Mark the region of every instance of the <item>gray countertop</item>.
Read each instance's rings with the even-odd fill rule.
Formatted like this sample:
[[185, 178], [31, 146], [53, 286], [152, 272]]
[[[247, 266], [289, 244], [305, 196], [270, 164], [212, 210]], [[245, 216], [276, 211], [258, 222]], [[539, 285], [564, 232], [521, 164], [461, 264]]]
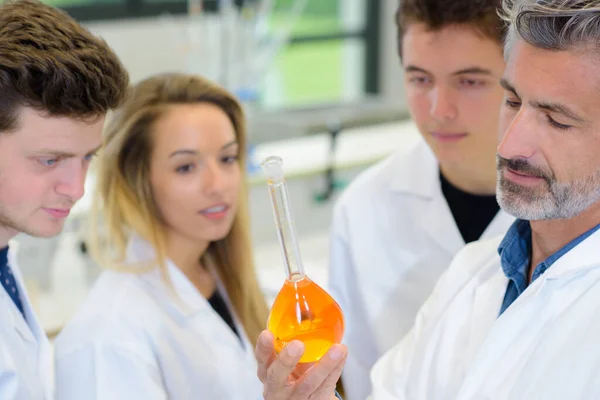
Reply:
[[248, 122], [248, 134], [251, 143], [257, 144], [329, 131], [332, 126], [339, 124], [342, 129], [353, 128], [376, 124], [403, 120], [409, 118], [407, 110], [398, 105], [376, 97], [356, 102], [337, 104], [315, 104], [310, 106], [287, 109], [269, 110], [255, 109], [250, 105], [246, 105], [246, 114]]

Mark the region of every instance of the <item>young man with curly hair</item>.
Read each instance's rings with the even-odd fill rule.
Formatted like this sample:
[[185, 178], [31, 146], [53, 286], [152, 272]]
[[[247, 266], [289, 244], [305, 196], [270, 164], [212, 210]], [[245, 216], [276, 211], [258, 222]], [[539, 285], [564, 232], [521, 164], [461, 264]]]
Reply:
[[29, 301], [16, 261], [15, 249], [9, 245], [10, 239], [20, 233], [38, 237], [51, 237], [60, 233], [71, 208], [83, 194], [85, 178], [91, 158], [101, 145], [103, 124], [108, 111], [118, 106], [125, 96], [129, 79], [126, 70], [106, 43], [93, 35], [63, 12], [33, 0], [16, 0], [0, 5], [0, 380], [0, 399], [53, 399], [52, 364], [49, 343]]

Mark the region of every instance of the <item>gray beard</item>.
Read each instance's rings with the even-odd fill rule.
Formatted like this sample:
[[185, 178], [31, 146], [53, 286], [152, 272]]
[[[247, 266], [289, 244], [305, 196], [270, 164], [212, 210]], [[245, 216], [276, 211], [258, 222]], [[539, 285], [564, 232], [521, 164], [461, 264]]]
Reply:
[[502, 174], [499, 170], [497, 182], [497, 199], [500, 206], [503, 210], [519, 219], [530, 220], [570, 219], [580, 214], [593, 204], [600, 201], [600, 171], [587, 177], [575, 181], [564, 183], [553, 181], [546, 181], [545, 187], [532, 189], [514, 183], [503, 178]]

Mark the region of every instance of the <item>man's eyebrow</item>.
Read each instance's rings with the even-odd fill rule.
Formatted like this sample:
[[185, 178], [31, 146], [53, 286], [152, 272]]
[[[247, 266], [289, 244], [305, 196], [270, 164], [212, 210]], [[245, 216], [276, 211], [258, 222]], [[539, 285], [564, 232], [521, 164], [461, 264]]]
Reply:
[[70, 158], [75, 157], [77, 156], [73, 153], [57, 150], [56, 149], [42, 148], [43, 149], [36, 150], [35, 153], [37, 153], [47, 155], [58, 158]]
[[[466, 74], [485, 75], [493, 76], [493, 72], [491, 70], [479, 67], [473, 66], [474, 67], [469, 67], [461, 69], [452, 73], [454, 76]], [[423, 68], [410, 64], [405, 67], [405, 72], [409, 73], [412, 72], [417, 72], [421, 73], [430, 74], [430, 72]]]
[[[532, 100], [528, 102], [532, 107], [546, 111], [560, 114], [572, 120], [582, 123], [586, 122], [584, 118], [567, 106], [562, 104], [549, 102], [545, 101], [536, 100]], [[515, 96], [520, 97], [517, 92], [513, 85], [512, 85], [503, 77], [500, 81], [500, 85], [506, 90], [513, 93]]]
[[455, 72], [451, 75], [473, 74], [484, 75], [488, 75], [492, 76], [493, 74], [491, 70], [479, 67], [470, 67], [468, 68], [462, 69]]
[[[71, 158], [78, 157], [78, 155], [74, 153], [66, 151], [49, 148], [42, 148], [34, 151], [36, 152], [34, 153], [49, 155], [53, 157], [60, 158]], [[99, 146], [85, 154], [89, 155], [97, 153], [104, 145], [99, 145]]]
[[405, 67], [405, 72], [409, 73], [412, 72], [417, 72], [421, 73], [430, 74], [428, 71], [420, 67], [414, 66], [416, 65], [410, 65], [410, 64]]
[[532, 100], [530, 102], [531, 106], [536, 108], [555, 113], [561, 114], [566, 117], [577, 122], [584, 123], [585, 119], [579, 116], [576, 112], [572, 110], [567, 106], [562, 104], [546, 102], [542, 101]]
[[501, 78], [499, 82], [501, 87], [507, 91], [509, 91], [511, 92], [518, 97], [519, 97], [516, 91], [516, 90], [512, 84], [510, 84], [506, 78]]

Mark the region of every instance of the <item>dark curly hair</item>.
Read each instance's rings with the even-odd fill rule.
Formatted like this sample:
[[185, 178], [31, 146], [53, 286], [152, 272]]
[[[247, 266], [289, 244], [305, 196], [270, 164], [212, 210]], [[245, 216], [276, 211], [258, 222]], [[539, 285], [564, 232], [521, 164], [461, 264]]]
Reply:
[[435, 31], [453, 25], [473, 27], [477, 32], [502, 44], [506, 33], [506, 25], [499, 14], [502, 4], [502, 0], [401, 0], [396, 13], [397, 37], [398, 54], [402, 57], [402, 39], [409, 25], [413, 23], [421, 23], [426, 25], [430, 30]]
[[115, 108], [123, 101], [129, 82], [128, 73], [115, 54], [104, 41], [92, 34], [64, 12], [34, 0], [15, 0], [0, 5], [0, 132], [9, 132], [18, 128], [18, 115], [21, 107], [30, 107], [49, 115], [74, 118], [92, 118], [106, 114], [108, 110]]

